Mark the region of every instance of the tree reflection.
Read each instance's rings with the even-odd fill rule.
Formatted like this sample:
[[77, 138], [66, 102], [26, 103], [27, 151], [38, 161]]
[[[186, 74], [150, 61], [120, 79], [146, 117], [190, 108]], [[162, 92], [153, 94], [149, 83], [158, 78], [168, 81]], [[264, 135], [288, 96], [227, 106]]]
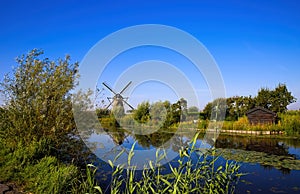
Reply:
[[284, 143], [283, 143], [277, 139], [269, 138], [260, 138], [250, 137], [232, 136], [220, 135], [217, 140], [215, 144], [216, 148], [240, 149], [248, 151], [252, 151], [263, 152], [269, 154], [281, 156], [294, 156], [290, 154], [289, 155], [288, 146]]

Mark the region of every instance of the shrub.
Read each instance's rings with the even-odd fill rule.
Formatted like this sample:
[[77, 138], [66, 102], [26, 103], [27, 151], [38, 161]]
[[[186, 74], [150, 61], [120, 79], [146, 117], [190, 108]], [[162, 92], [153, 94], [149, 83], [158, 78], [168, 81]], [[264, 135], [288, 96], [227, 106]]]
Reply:
[[66, 165], [61, 163], [54, 157], [49, 156], [41, 159], [37, 164], [31, 165], [26, 166], [23, 173], [21, 173], [26, 181], [26, 189], [31, 192], [38, 193], [66, 193], [71, 190], [73, 184], [75, 184], [76, 178], [78, 176], [78, 172], [76, 167], [72, 165]]
[[237, 120], [239, 121], [234, 122], [233, 127], [234, 130], [248, 130], [249, 128], [249, 122], [247, 117], [245, 116], [241, 117]]

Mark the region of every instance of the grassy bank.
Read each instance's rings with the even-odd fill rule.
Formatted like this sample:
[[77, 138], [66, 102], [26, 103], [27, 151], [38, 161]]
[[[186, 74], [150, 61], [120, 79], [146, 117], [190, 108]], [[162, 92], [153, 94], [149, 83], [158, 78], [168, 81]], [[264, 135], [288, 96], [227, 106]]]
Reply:
[[256, 131], [263, 131], [278, 132], [282, 132], [286, 135], [291, 136], [299, 136], [300, 134], [300, 115], [299, 111], [287, 111], [289, 112], [279, 114], [277, 123], [271, 124], [265, 124], [251, 125], [248, 120], [246, 116], [239, 118], [238, 121], [224, 121], [222, 129], [227, 130], [235, 130]]
[[[241, 117], [236, 121], [224, 121], [222, 127], [222, 132], [226, 133], [226, 131], [229, 133], [233, 133], [237, 131], [241, 131], [242, 134], [244, 130], [245, 132], [249, 132], [254, 131], [252, 132], [256, 134], [256, 132], [263, 132], [260, 134], [264, 134], [264, 132], [269, 132], [275, 134], [281, 134], [281, 133], [287, 136], [300, 136], [300, 111], [288, 111], [285, 113], [279, 113], [277, 122], [272, 124], [260, 124], [254, 125], [250, 124], [246, 116]], [[199, 120], [197, 128], [201, 131], [205, 131], [208, 128], [209, 122], [208, 120]], [[188, 129], [188, 125], [193, 128], [194, 124], [183, 123], [183, 125]], [[212, 128], [214, 128], [214, 124], [212, 121], [211, 124]]]

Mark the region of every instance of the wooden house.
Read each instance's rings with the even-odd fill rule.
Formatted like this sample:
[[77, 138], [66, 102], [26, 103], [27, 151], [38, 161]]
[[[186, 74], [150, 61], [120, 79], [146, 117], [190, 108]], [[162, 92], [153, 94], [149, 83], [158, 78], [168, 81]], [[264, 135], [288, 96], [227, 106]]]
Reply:
[[277, 115], [276, 113], [265, 108], [261, 107], [256, 107], [246, 112], [246, 116], [247, 116], [250, 123], [251, 124], [268, 124], [275, 123]]

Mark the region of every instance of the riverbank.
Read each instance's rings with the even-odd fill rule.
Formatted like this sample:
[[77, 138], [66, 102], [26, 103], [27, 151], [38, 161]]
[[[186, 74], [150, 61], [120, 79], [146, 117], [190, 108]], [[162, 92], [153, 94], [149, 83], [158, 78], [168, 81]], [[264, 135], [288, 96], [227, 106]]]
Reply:
[[0, 180], [0, 194], [20, 194], [24, 193], [20, 191], [20, 188], [16, 188], [18, 187], [13, 183], [4, 183], [4, 182]]
[[[284, 131], [279, 132], [267, 131], [253, 131], [235, 130], [220, 130], [219, 133], [220, 131], [219, 135], [237, 136], [246, 137], [250, 137], [254, 136], [257, 138], [269, 138], [286, 139], [300, 139], [300, 136], [298, 135], [288, 135], [283, 132]], [[215, 132], [215, 129], [210, 129], [205, 130], [201, 129], [198, 129], [197, 131], [202, 133], [203, 134], [207, 133], [208, 131], [213, 132]]]

